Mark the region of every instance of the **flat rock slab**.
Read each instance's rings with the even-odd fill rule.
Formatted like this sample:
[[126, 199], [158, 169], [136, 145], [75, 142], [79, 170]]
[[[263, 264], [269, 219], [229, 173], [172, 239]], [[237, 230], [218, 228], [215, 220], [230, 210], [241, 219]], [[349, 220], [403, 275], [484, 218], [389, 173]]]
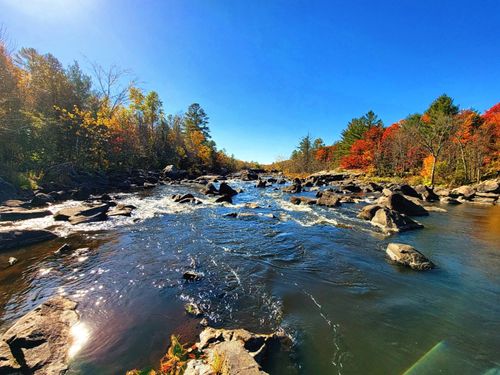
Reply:
[[92, 206], [79, 206], [63, 208], [54, 214], [54, 220], [58, 220], [67, 221], [74, 225], [85, 223], [100, 221], [103, 221], [107, 219], [107, 213], [111, 205], [107, 203], [102, 205]]
[[55, 296], [37, 307], [16, 322], [2, 337], [0, 341], [0, 373], [11, 374], [17, 373], [41, 375], [50, 374], [64, 374], [68, 368], [68, 353], [72, 342], [71, 327], [77, 323], [79, 319], [76, 309], [76, 303], [62, 296]]
[[52, 232], [45, 230], [12, 230], [8, 231], [0, 231], [0, 250], [10, 249], [13, 248], [30, 245], [36, 243], [51, 240], [57, 238], [58, 236]]
[[411, 246], [409, 245], [398, 243], [390, 243], [387, 248], [386, 252], [390, 259], [395, 262], [411, 268], [417, 270], [426, 270], [431, 269], [435, 266], [432, 262], [421, 253]]
[[40, 209], [34, 209], [32, 210], [20, 208], [7, 208], [5, 209], [0, 209], [0, 221], [11, 221], [26, 220], [35, 218], [39, 218], [51, 215], [53, 214], [50, 210]]

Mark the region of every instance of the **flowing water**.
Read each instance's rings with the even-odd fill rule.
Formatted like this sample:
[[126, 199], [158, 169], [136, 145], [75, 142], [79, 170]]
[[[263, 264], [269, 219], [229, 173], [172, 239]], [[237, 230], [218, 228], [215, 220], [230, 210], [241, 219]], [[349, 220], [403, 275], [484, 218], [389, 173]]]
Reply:
[[[4, 331], [18, 318], [53, 294], [64, 294], [79, 302], [81, 345], [73, 350], [71, 374], [122, 374], [128, 369], [156, 365], [167, 348], [170, 334], [180, 334], [183, 341], [194, 342], [201, 329], [199, 319], [186, 316], [183, 306], [188, 300], [199, 304], [212, 326], [230, 328], [242, 327], [257, 332], [267, 332], [282, 328], [293, 338], [293, 351], [273, 357], [264, 368], [272, 374], [402, 374], [416, 363], [427, 365], [428, 370], [414, 373], [482, 374], [500, 367], [500, 206], [446, 206], [448, 213], [432, 212], [429, 217], [419, 218], [426, 229], [386, 237], [369, 224], [355, 217], [363, 203], [345, 204], [336, 209], [293, 205], [288, 202], [290, 196], [272, 188], [258, 189], [250, 183], [231, 181], [231, 186], [245, 189], [234, 200], [234, 205], [215, 205], [205, 198], [203, 204], [195, 206], [172, 203], [171, 194], [189, 192], [200, 195], [194, 186], [161, 186], [149, 192], [122, 195], [122, 202], [138, 207], [130, 218], [117, 217], [105, 222], [72, 227], [68, 223], [53, 229], [65, 238], [0, 254], [0, 264], [4, 266], [11, 255], [20, 260], [15, 266], [0, 269], [0, 331]], [[415, 246], [437, 264], [438, 268], [427, 272], [414, 272], [389, 263], [384, 255], [388, 242], [403, 242]], [[57, 256], [52, 253], [65, 241], [76, 247], [90, 247], [90, 251]], [[15, 224], [20, 227], [51, 227], [54, 223], [50, 217]], [[196, 282], [183, 281], [183, 272], [190, 269], [203, 273], [203, 280]], [[253, 209], [245, 207], [246, 202], [257, 202], [261, 208]], [[236, 218], [223, 215], [235, 211], [246, 214]], [[66, 202], [61, 207], [76, 203]]]

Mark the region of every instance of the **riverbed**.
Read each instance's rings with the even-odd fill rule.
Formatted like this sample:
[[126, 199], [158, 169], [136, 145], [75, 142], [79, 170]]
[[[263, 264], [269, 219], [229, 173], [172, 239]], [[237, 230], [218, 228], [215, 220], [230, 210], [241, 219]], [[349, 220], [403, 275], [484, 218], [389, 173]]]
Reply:
[[[200, 318], [189, 317], [184, 310], [184, 303], [193, 302], [200, 306], [211, 326], [265, 332], [282, 329], [294, 340], [293, 352], [273, 357], [263, 369], [272, 374], [402, 374], [413, 366], [435, 366], [430, 373], [481, 374], [500, 366], [500, 207], [465, 204], [454, 206], [435, 204], [448, 212], [433, 212], [427, 217], [417, 218], [426, 228], [387, 236], [355, 215], [371, 198], [363, 196], [361, 202], [334, 208], [290, 204], [288, 194], [273, 188], [257, 189], [252, 182], [229, 181], [230, 185], [244, 191], [233, 198], [234, 204], [215, 204], [193, 185], [162, 186], [140, 193], [121, 194], [120, 202], [137, 206], [131, 217], [115, 217], [105, 222], [77, 225], [55, 223], [51, 217], [31, 220], [15, 224], [21, 228], [50, 228], [65, 238], [0, 253], [0, 332], [5, 331], [14, 321], [53, 294], [63, 294], [78, 302], [81, 321], [79, 347], [74, 350], [70, 374], [124, 374], [127, 369], [155, 366], [167, 348], [170, 334], [180, 334], [181, 341], [194, 342], [201, 329]], [[385, 252], [388, 242], [402, 242], [414, 246], [434, 262], [438, 268], [425, 272], [416, 272], [388, 262]], [[193, 193], [203, 201], [200, 205], [174, 203], [170, 196], [179, 193]], [[91, 251], [58, 255], [53, 252], [65, 242], [76, 248], [90, 247]], [[186, 270], [194, 270], [204, 275], [200, 281], [188, 282], [181, 277]], [[14, 266], [5, 267], [11, 255], [19, 260]], [[55, 209], [78, 203], [69, 201], [50, 208]], [[245, 203], [257, 203], [260, 208], [248, 208]], [[233, 212], [241, 213], [238, 217], [223, 216]]]

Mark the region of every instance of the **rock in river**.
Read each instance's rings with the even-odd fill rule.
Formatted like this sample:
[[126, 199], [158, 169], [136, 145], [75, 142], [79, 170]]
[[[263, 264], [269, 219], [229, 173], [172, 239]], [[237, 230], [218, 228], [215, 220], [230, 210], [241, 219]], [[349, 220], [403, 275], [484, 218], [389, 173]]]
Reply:
[[371, 221], [372, 224], [381, 228], [387, 232], [398, 232], [410, 230], [415, 229], [423, 228], [422, 224], [418, 223], [410, 218], [395, 211], [384, 207], [385, 208], [378, 209], [375, 214]]
[[51, 211], [43, 209], [35, 209], [31, 210], [22, 208], [7, 208], [3, 209], [0, 209], [0, 221], [11, 221], [26, 220], [35, 218], [39, 218], [47, 216], [52, 215]]
[[202, 358], [189, 360], [184, 374], [189, 375], [214, 374], [213, 366], [216, 359], [223, 359], [222, 373], [244, 375], [262, 375], [267, 374], [260, 367], [259, 363], [269, 352], [271, 347], [282, 344], [290, 345], [290, 340], [284, 333], [280, 332], [269, 334], [255, 334], [243, 329], [227, 330], [207, 327], [200, 333], [200, 341], [195, 345], [205, 354]]
[[35, 243], [49, 240], [57, 238], [57, 235], [52, 232], [45, 230], [12, 230], [8, 231], [0, 231], [0, 250], [3, 250], [17, 247], [30, 245]]
[[386, 205], [390, 209], [409, 216], [424, 216], [428, 215], [427, 210], [422, 206], [406, 198], [402, 195], [397, 193], [393, 193], [386, 197], [381, 197], [377, 203], [382, 205]]
[[61, 374], [65, 373], [68, 368], [69, 352], [72, 342], [71, 328], [78, 322], [79, 317], [76, 311], [76, 303], [62, 296], [55, 296], [37, 307], [16, 322], [2, 337], [0, 341], [0, 374], [7, 374]]
[[411, 246], [409, 245], [398, 243], [390, 243], [385, 251], [391, 260], [398, 263], [409, 267], [416, 270], [427, 270], [433, 268], [434, 264], [421, 253]]

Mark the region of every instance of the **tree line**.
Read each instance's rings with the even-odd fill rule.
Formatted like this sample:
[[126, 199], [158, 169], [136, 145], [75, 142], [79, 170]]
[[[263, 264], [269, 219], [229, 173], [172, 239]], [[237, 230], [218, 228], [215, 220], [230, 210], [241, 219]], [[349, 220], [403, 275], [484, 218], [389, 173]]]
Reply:
[[500, 102], [482, 114], [472, 109], [460, 109], [448, 95], [442, 95], [433, 101], [425, 112], [412, 114], [404, 119], [386, 127], [374, 112], [370, 111], [361, 117], [352, 119], [341, 133], [341, 139], [330, 146], [325, 146], [323, 141], [319, 138], [313, 141], [309, 135], [302, 138], [299, 145], [293, 152], [289, 160], [275, 163], [273, 167], [292, 173], [308, 173], [324, 169], [336, 169], [357, 170], [376, 176], [399, 177], [410, 177], [432, 185], [436, 183], [462, 184], [479, 181], [484, 177], [496, 177], [500, 170]]
[[66, 67], [52, 54], [41, 54], [33, 48], [23, 48], [16, 52], [10, 51], [0, 34], [0, 177], [20, 185], [30, 184], [42, 175], [47, 167], [70, 161], [76, 169], [91, 171], [126, 170], [135, 168], [156, 169], [169, 165], [197, 174], [212, 172], [229, 172], [247, 165], [218, 149], [210, 134], [209, 117], [198, 103], [191, 104], [184, 113], [165, 114], [162, 101], [156, 91], [145, 92], [139, 88], [126, 72], [114, 66], [106, 70], [97, 64], [91, 64], [91, 75], [85, 73], [77, 61]]

